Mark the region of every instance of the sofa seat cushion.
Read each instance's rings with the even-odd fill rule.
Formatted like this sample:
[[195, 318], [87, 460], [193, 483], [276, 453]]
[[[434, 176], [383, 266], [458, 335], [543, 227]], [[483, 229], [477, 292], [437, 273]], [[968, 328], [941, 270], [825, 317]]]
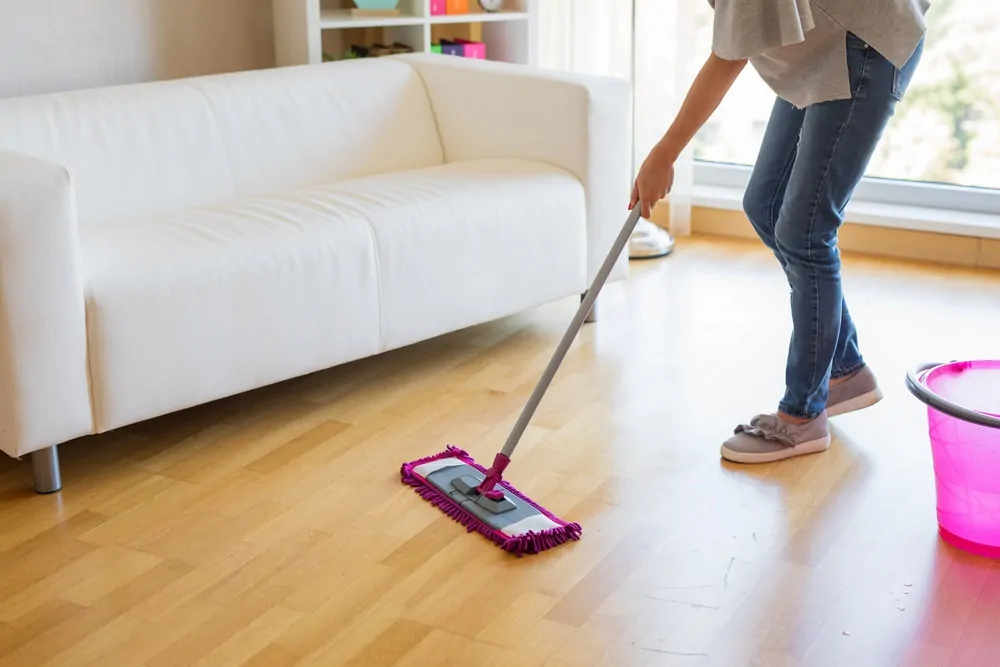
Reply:
[[459, 163], [370, 177], [139, 220], [81, 229], [81, 251], [86, 291], [89, 356], [97, 430], [103, 431], [328, 367], [521, 310], [585, 288], [585, 207], [582, 185], [566, 172], [538, 163], [506, 160]]
[[366, 220], [315, 198], [274, 196], [233, 205], [191, 210], [146, 220], [83, 228], [80, 237], [86, 297], [89, 357], [96, 427], [99, 432], [262, 386], [376, 352], [379, 327], [377, 277], [373, 241]]
[[363, 214], [371, 226], [376, 246], [382, 304], [381, 350], [388, 350], [519, 312], [586, 289], [586, 197], [581, 183], [566, 171], [537, 162], [502, 159], [461, 162], [406, 173], [388, 174], [343, 184], [328, 191], [345, 205]]

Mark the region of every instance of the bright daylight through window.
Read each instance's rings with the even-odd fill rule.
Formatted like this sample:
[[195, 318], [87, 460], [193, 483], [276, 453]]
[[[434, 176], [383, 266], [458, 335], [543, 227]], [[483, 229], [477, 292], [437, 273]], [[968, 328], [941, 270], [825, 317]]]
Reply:
[[[900, 105], [867, 172], [871, 178], [1000, 190], [1000, 3], [995, 0], [932, 0], [925, 53], [904, 102]], [[774, 97], [761, 80], [748, 70], [695, 141], [694, 152], [698, 161], [748, 165], [755, 160]], [[698, 4], [698, 53], [707, 53], [711, 46], [712, 10], [705, 1]]]

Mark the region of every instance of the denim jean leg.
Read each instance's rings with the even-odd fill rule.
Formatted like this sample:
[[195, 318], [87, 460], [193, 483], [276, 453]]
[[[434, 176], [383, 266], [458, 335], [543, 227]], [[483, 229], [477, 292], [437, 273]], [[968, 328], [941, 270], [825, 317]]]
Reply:
[[[805, 113], [805, 109], [798, 109], [783, 99], [777, 98], [773, 106], [765, 134], [744, 195], [743, 207], [748, 219], [761, 240], [777, 257], [782, 269], [786, 268], [785, 258], [776, 248], [774, 230], [778, 214], [782, 206], [795, 159]], [[841, 319], [841, 331], [839, 336], [832, 377], [846, 376], [864, 365], [857, 342], [857, 333], [844, 301]]]
[[841, 264], [837, 238], [846, 205], [863, 174], [899, 99], [900, 81], [908, 81], [919, 58], [919, 51], [902, 73], [871, 47], [852, 35], [848, 39], [848, 63], [853, 97], [807, 107], [797, 153], [775, 229], [775, 242], [786, 263], [786, 272], [792, 287], [791, 304], [793, 327], [786, 370], [786, 393], [779, 406], [784, 413], [801, 418], [813, 418], [825, 410], [831, 376], [840, 344], [844, 358], [838, 365], [849, 362], [857, 337], [842, 295]]
[[743, 199], [743, 207], [748, 219], [765, 246], [773, 251], [784, 270], [785, 264], [783, 256], [777, 251], [774, 235], [775, 224], [784, 198], [796, 152], [805, 113], [779, 97], [774, 103], [761, 145]]
[[831, 378], [839, 378], [848, 376], [861, 369], [865, 364], [859, 345], [857, 330], [847, 306], [846, 298], [842, 297], [841, 325], [831, 371]]

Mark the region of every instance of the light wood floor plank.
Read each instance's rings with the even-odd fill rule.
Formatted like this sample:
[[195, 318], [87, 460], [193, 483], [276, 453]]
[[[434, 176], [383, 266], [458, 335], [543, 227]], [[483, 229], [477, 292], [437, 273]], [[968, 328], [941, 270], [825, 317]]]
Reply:
[[434, 509], [399, 481], [399, 464], [456, 444], [487, 465], [500, 447], [578, 303], [572, 298], [486, 325], [64, 446], [64, 491], [51, 497], [32, 494], [27, 464], [0, 459], [0, 666], [5, 667], [452, 667], [657, 667], [996, 666], [1000, 645], [1000, 565], [947, 548], [936, 536], [934, 482], [924, 409], [901, 385], [906, 366], [926, 360], [996, 356], [1000, 316], [1000, 273], [846, 257], [846, 292], [866, 356], [882, 380], [887, 397], [877, 408], [834, 420], [834, 446], [822, 455], [749, 469], [719, 462], [718, 446], [737, 422], [773, 407], [781, 392], [789, 332], [787, 285], [772, 256], [755, 244], [694, 237], [667, 259], [633, 264], [629, 282], [610, 286], [602, 298], [600, 321], [581, 332], [515, 455], [507, 476], [517, 487], [559, 515], [583, 524], [584, 540], [533, 558], [512, 558]]

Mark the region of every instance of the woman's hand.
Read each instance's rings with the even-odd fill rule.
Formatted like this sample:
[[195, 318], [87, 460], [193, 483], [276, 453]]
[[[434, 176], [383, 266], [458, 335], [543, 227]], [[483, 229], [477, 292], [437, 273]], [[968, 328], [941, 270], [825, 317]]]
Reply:
[[654, 206], [668, 195], [673, 187], [675, 157], [658, 144], [649, 154], [642, 165], [633, 186], [629, 207], [630, 211], [638, 204], [641, 208], [641, 217], [649, 220]]

